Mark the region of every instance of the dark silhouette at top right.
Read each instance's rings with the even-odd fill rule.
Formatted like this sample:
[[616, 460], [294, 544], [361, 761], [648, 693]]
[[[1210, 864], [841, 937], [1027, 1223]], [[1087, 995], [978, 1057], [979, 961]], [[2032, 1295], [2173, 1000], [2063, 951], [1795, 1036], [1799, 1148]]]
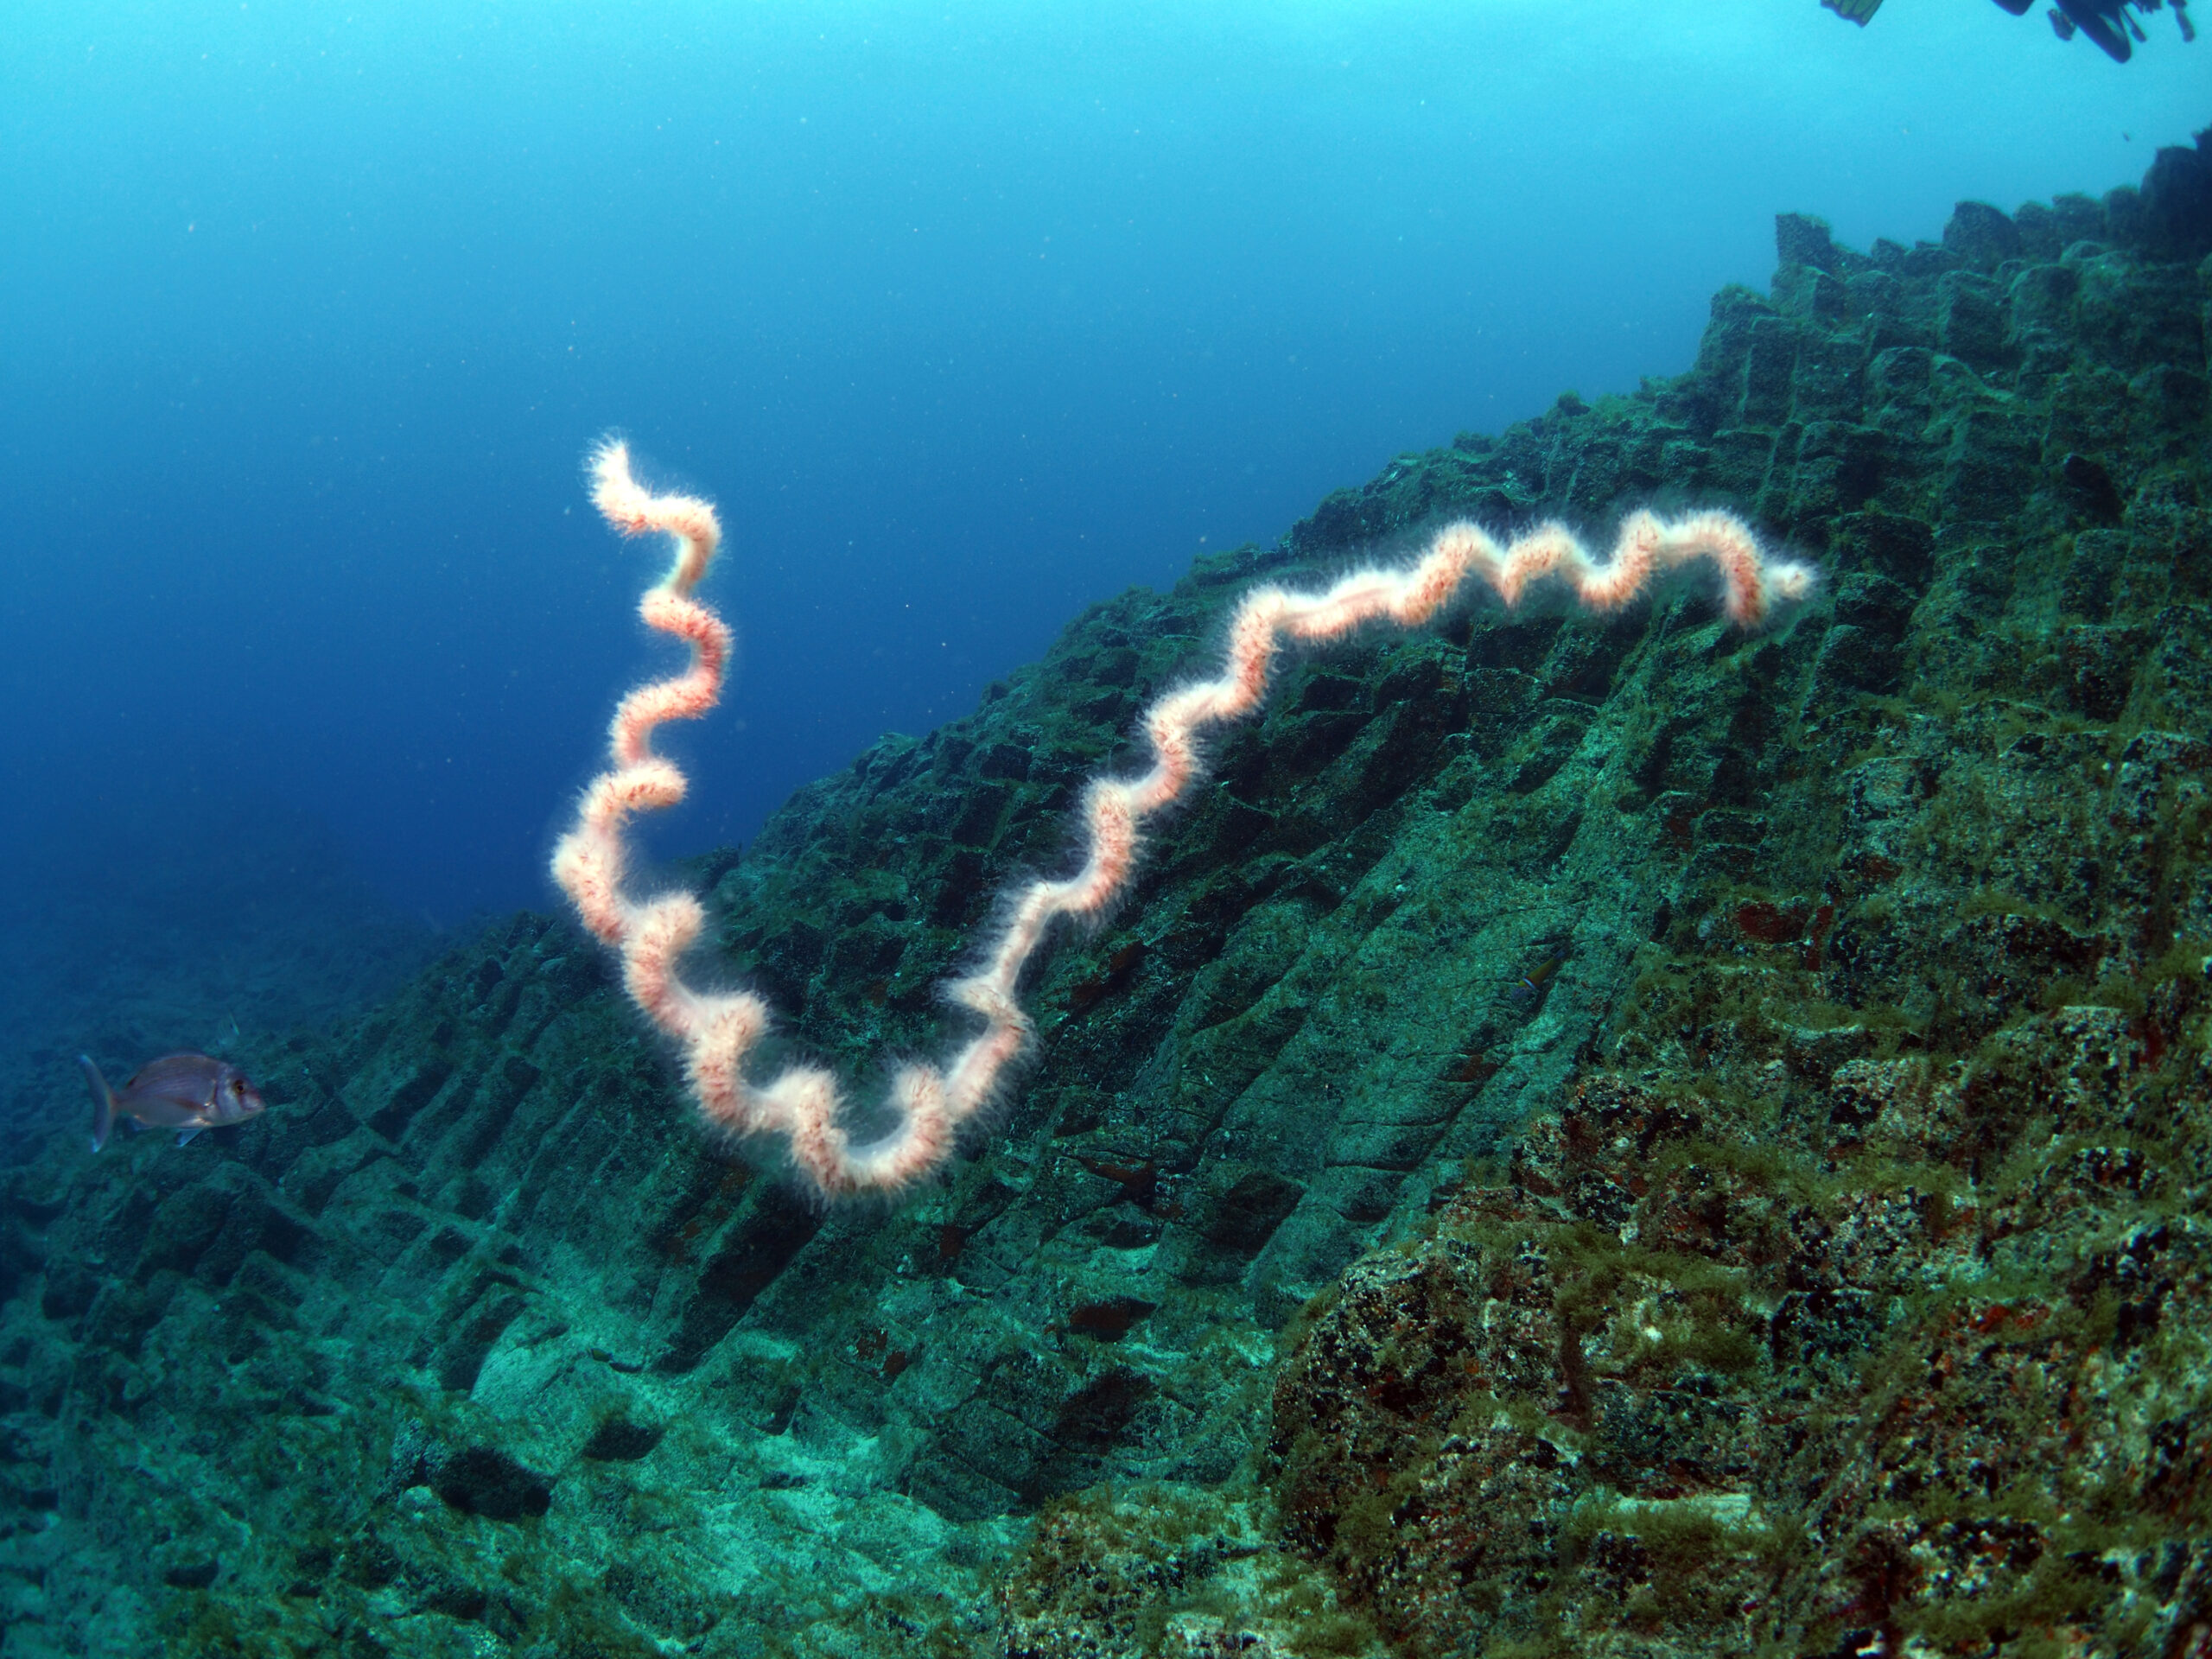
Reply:
[[[2053, 29], [2062, 41], [2071, 39], [2078, 29], [2117, 62], [2126, 62], [2132, 55], [2133, 41], [2147, 39], [2129, 8], [2147, 13], [2160, 10], [2168, 0], [2056, 0], [2049, 15]], [[2187, 0], [2170, 0], [2184, 41], [2193, 41], [2196, 35], [2187, 11]], [[1997, 3], [2016, 16], [2026, 14], [2035, 0], [1995, 0]]]

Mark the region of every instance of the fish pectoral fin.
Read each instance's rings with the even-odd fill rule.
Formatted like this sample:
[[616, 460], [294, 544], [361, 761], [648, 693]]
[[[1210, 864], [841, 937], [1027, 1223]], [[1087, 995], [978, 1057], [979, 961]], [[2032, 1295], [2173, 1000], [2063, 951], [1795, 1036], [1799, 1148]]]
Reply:
[[195, 1125], [185, 1128], [181, 1132], [175, 1144], [180, 1147], [188, 1144], [203, 1131], [207, 1125]]

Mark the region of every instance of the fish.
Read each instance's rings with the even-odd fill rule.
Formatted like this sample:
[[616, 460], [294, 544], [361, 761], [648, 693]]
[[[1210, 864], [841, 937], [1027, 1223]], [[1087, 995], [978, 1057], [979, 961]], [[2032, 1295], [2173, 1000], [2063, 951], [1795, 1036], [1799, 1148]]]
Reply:
[[177, 1145], [186, 1145], [205, 1128], [241, 1122], [264, 1111], [265, 1101], [241, 1071], [227, 1063], [200, 1053], [171, 1054], [149, 1062], [129, 1078], [119, 1093], [110, 1087], [98, 1066], [87, 1055], [78, 1058], [93, 1096], [94, 1116], [91, 1144], [94, 1153], [102, 1149], [118, 1116], [127, 1116], [149, 1127], [181, 1129]]
[[1539, 997], [1547, 984], [1567, 960], [1563, 953], [1550, 955], [1521, 977], [1509, 992], [1510, 998], [1517, 1003], [1529, 1002]]

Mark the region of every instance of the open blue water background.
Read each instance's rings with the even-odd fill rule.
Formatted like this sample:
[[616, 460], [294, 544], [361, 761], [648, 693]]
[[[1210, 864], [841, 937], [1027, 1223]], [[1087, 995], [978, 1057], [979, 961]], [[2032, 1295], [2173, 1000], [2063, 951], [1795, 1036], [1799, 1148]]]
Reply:
[[[1392, 455], [1687, 366], [1716, 287], [1767, 280], [1777, 210], [1823, 213], [1847, 242], [1936, 236], [1955, 200], [2020, 200], [2125, 182], [2207, 118], [2212, 44], [2182, 47], [2165, 14], [2126, 67], [1981, 0], [1894, 0], [1863, 30], [1803, 0], [874, 3], [333, 3], [328, 0], [11, 0], [0, 23], [0, 503], [1, 998], [45, 1060], [85, 1044], [204, 1045], [194, 1022], [301, 988], [292, 967], [253, 978], [253, 957], [349, 950], [391, 914], [449, 926], [478, 912], [554, 902], [542, 861], [620, 693], [659, 658], [630, 612], [660, 556], [599, 525], [579, 481], [586, 446], [616, 428], [670, 480], [719, 501], [733, 551], [709, 588], [741, 629], [739, 671], [722, 710], [677, 739], [696, 795], [652, 836], [664, 855], [745, 838], [787, 793], [891, 728], [918, 732], [958, 713], [1091, 599], [1174, 578], [1196, 550], [1276, 537], [1330, 488], [1365, 479]], [[88, 1010], [168, 972], [174, 1010], [87, 1035]]]

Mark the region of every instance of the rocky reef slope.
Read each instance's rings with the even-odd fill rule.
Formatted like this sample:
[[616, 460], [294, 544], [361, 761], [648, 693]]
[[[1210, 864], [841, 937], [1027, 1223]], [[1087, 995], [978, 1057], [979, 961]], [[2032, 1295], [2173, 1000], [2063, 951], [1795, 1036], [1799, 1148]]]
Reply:
[[933, 992], [1009, 873], [1057, 861], [1071, 798], [1251, 579], [1315, 580], [1447, 514], [1605, 524], [1629, 505], [1723, 503], [1824, 564], [1822, 593], [1781, 629], [1742, 637], [1693, 588], [1614, 621], [1488, 612], [1304, 661], [1218, 761], [1112, 926], [1061, 949], [1032, 995], [1043, 1040], [1024, 1086], [944, 1183], [893, 1209], [815, 1210], [772, 1166], [701, 1140], [663, 1053], [565, 921], [523, 915], [445, 959], [371, 1019], [251, 1056], [273, 1109], [181, 1152], [151, 1137], [87, 1160], [71, 1082], [0, 1186], [0, 1654], [810, 1655], [2183, 1653], [2212, 1638], [2212, 1235], [2208, 1235], [2212, 464], [2207, 410], [2212, 137], [2103, 200], [1958, 211], [1940, 245], [1843, 250], [1815, 219], [1784, 217], [1771, 292], [1724, 291], [1690, 372], [1400, 461], [1266, 548], [1201, 561], [1175, 589], [1102, 604], [963, 721], [880, 746], [794, 798], [750, 849], [701, 861], [725, 962], [793, 1014], [788, 1039], [847, 1065], [935, 1041]]

